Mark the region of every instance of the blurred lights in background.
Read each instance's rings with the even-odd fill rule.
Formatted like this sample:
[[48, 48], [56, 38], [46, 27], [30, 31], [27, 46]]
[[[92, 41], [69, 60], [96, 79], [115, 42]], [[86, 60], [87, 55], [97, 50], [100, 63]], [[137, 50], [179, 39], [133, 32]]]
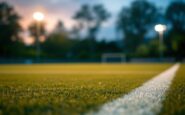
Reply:
[[46, 38], [44, 35], [42, 35], [39, 37], [39, 41], [42, 43], [45, 42]]
[[158, 24], [155, 26], [155, 31], [159, 32], [160, 33], [164, 32], [167, 28], [166, 25]]
[[30, 46], [30, 45], [34, 44], [35, 40], [33, 37], [28, 37], [24, 39], [23, 39], [26, 46]]
[[33, 15], [33, 17], [36, 21], [40, 21], [44, 20], [44, 16], [45, 17], [43, 13], [39, 12], [35, 12]]

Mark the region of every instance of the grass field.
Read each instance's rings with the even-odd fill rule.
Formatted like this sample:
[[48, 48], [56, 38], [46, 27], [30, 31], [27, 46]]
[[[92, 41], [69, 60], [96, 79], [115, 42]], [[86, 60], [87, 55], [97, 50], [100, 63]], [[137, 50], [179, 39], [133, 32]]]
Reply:
[[161, 114], [162, 115], [184, 115], [185, 113], [185, 65], [181, 65], [181, 67], [177, 73], [175, 78], [173, 82], [169, 91], [168, 90], [168, 94], [164, 102], [163, 107]]
[[[96, 110], [99, 106], [103, 104], [119, 97], [127, 93], [166, 69], [173, 64], [61, 64], [44, 64], [42, 65], [0, 65], [0, 114], [44, 114], [53, 114], [74, 115], [83, 114], [91, 110]], [[172, 86], [172, 91], [169, 91], [169, 100], [174, 97], [179, 98], [179, 102], [184, 99], [184, 93], [170, 97], [173, 92], [173, 87], [176, 88], [183, 86], [184, 88], [184, 83], [182, 80], [180, 86], [174, 85], [177, 84], [184, 75], [183, 76], [176, 78]], [[167, 101], [165, 104], [165, 109], [171, 108]], [[178, 75], [179, 77], [183, 72], [182, 67]], [[162, 113], [166, 113], [165, 111]]]

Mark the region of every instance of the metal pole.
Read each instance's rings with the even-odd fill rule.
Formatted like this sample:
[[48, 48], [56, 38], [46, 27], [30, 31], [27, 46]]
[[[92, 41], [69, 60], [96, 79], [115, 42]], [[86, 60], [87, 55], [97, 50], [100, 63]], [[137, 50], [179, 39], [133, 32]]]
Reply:
[[40, 40], [39, 42], [40, 34], [40, 24], [37, 20], [36, 25], [36, 33], [37, 31], [36, 35], [37, 33], [36, 39], [36, 43], [37, 57], [37, 62], [41, 61], [40, 60], [40, 51], [41, 53], [40, 44]]
[[159, 32], [159, 53], [160, 59], [162, 62], [163, 58], [163, 32]]

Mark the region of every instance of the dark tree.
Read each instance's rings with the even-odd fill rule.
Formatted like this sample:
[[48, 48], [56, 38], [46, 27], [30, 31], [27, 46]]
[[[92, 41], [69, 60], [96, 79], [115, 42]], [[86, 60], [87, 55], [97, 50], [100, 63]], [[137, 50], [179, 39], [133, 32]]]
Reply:
[[88, 36], [87, 34], [87, 38], [95, 39], [97, 33], [101, 26], [104, 21], [108, 21], [107, 20], [110, 16], [110, 15], [107, 10], [102, 6], [104, 5], [95, 5], [92, 7], [91, 7], [88, 5], [83, 5], [79, 11], [75, 14], [74, 19], [77, 20], [80, 26], [78, 27], [84, 28], [86, 29]]
[[70, 33], [71, 37], [77, 39], [81, 38], [80, 34], [81, 28], [79, 25], [75, 25], [74, 27], [73, 25], [71, 32]]
[[137, 0], [133, 2], [129, 8], [123, 8], [120, 13], [118, 18], [117, 25], [117, 30], [123, 34], [124, 43], [124, 47], [125, 53], [132, 54], [130, 53], [135, 53], [135, 52], [139, 45], [143, 43], [144, 41], [145, 36], [149, 30], [153, 29], [153, 25], [156, 20], [156, 18], [158, 14], [156, 7], [151, 3], [148, 2], [144, 0]]
[[172, 2], [167, 9], [166, 14], [167, 19], [170, 21], [173, 27], [173, 29], [171, 30], [181, 33], [185, 33], [185, 2], [179, 1], [175, 2]]
[[63, 22], [62, 21], [58, 21], [54, 30], [54, 33], [63, 34], [67, 34], [67, 31]]
[[47, 40], [42, 45], [42, 49], [45, 54], [47, 54], [47, 56], [57, 58], [63, 59], [67, 58], [68, 54], [69, 52], [70, 54], [70, 50], [72, 42], [66, 35], [66, 34], [57, 33], [53, 33], [49, 35]]
[[93, 17], [90, 6], [88, 5], [83, 5], [80, 10], [76, 12], [75, 16], [73, 18], [78, 21], [79, 25], [79, 27], [80, 25], [82, 29], [86, 29], [87, 32], [91, 27], [92, 22], [93, 24], [92, 20], [93, 22]]
[[36, 39], [38, 37], [45, 36], [46, 35], [45, 24], [42, 22], [36, 23], [38, 22], [33, 22], [29, 25], [28, 29], [30, 33], [30, 35]]
[[104, 5], [95, 5], [92, 7], [91, 7], [88, 5], [83, 5], [79, 11], [75, 14], [74, 19], [76, 19], [78, 21], [79, 25], [78, 27], [82, 27], [81, 28], [83, 31], [85, 28], [86, 34], [87, 34], [85, 38], [87, 38], [89, 41], [89, 49], [91, 50], [92, 58], [93, 56], [96, 48], [95, 43], [96, 37], [99, 30], [103, 22], [107, 21], [107, 20], [110, 16], [110, 15], [107, 10], [102, 6]]
[[49, 34], [47, 39], [42, 45], [42, 49], [45, 54], [50, 57], [65, 59], [69, 57], [68, 56], [70, 57], [71, 50], [71, 46], [73, 43], [73, 41], [69, 39], [69, 35], [62, 21], [58, 21], [54, 30], [51, 34]]
[[170, 42], [167, 44], [170, 44], [169, 52], [172, 51], [173, 51], [172, 54], [175, 54], [176, 57], [181, 60], [181, 59], [185, 57], [185, 50], [184, 52], [185, 46], [185, 2], [181, 1], [175, 1], [177, 2], [172, 2], [167, 9], [166, 14], [167, 19], [171, 22], [172, 28], [170, 31], [169, 38], [168, 42]]
[[38, 21], [38, 22], [36, 21], [32, 23], [30, 24], [32, 25], [29, 25], [28, 29], [30, 33], [31, 36], [34, 37], [35, 41], [35, 44], [34, 44], [36, 48], [35, 53], [37, 55], [35, 55], [38, 62], [39, 62], [41, 57], [43, 54], [43, 52], [41, 50], [41, 45], [40, 43], [45, 41], [46, 37], [46, 32], [44, 22]]
[[19, 24], [20, 17], [15, 11], [13, 7], [4, 2], [1, 2], [0, 5], [0, 57], [8, 57], [12, 56], [12, 54], [15, 50], [15, 48], [13, 48], [16, 44], [19, 39], [19, 35], [18, 35], [21, 30], [21, 26]]
[[98, 30], [99, 32], [100, 27], [102, 26], [103, 22], [107, 21], [110, 16], [110, 13], [105, 9], [103, 5], [96, 5], [93, 7], [94, 17], [94, 23], [95, 23], [94, 27], [91, 27], [90, 31], [89, 29], [89, 33], [93, 40], [94, 38], [95, 40]]

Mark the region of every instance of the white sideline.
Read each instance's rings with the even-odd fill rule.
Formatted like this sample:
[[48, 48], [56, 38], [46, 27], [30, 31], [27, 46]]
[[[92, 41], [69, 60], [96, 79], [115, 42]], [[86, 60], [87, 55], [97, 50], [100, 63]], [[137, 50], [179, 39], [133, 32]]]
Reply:
[[126, 95], [111, 102], [109, 102], [104, 105], [96, 112], [90, 112], [86, 114], [88, 115], [155, 115], [159, 113], [162, 107], [162, 103], [165, 98], [165, 94], [166, 92], [169, 88], [172, 81], [174, 77], [176, 72], [180, 66], [180, 64], [175, 64], [175, 65], [158, 75], [152, 79], [145, 83], [141, 86], [135, 89]]

